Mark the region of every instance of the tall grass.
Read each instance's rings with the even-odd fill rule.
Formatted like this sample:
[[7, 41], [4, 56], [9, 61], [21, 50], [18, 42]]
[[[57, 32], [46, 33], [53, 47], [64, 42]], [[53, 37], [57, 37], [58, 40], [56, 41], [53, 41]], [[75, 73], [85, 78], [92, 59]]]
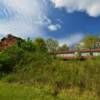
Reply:
[[59, 92], [60, 93], [56, 95], [54, 94], [54, 90], [53, 86], [47, 85], [43, 85], [45, 86], [38, 84], [40, 85], [26, 85], [14, 84], [14, 83], [12, 84], [0, 82], [0, 100], [99, 100], [97, 96], [93, 92], [89, 91], [85, 91], [84, 93], [80, 94], [79, 88], [68, 89], [64, 89]]
[[0, 85], [0, 100], [98, 100], [96, 96], [100, 97], [100, 57], [94, 59], [80, 60], [74, 60], [64, 61], [60, 59], [56, 59], [51, 56], [46, 52], [38, 50], [36, 51], [29, 51], [13, 47], [12, 49], [9, 49], [5, 51], [0, 54], [0, 77], [1, 80]]
[[[89, 59], [84, 61], [78, 61], [80, 60], [74, 61], [67, 61], [57, 60], [57, 59], [52, 61], [48, 63], [45, 63], [48, 61], [44, 61], [43, 55], [41, 60], [41, 57], [35, 64], [34, 59], [30, 61], [26, 65], [26, 63], [22, 65], [22, 61], [21, 60], [21, 64], [16, 65], [17, 71], [10, 74], [2, 78], [2, 81], [13, 83], [11, 82], [15, 82], [23, 84], [34, 84], [36, 83], [41, 84], [45, 84], [43, 85], [49, 84], [55, 87], [54, 88], [54, 89], [57, 94], [63, 89], [67, 89], [77, 87], [79, 88], [81, 92], [84, 92], [85, 90], [94, 91], [99, 97], [100, 91], [100, 64], [99, 62], [100, 58], [93, 59]], [[29, 61], [29, 58], [25, 59], [27, 60], [28, 59]]]

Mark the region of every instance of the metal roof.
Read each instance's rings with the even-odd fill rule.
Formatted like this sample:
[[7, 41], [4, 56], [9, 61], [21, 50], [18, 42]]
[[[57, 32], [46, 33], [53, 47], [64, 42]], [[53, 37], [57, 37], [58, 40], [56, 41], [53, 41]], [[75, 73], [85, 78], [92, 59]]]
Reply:
[[66, 54], [78, 52], [82, 53], [91, 52], [100, 52], [100, 48], [98, 49], [93, 49], [89, 50], [91, 49], [79, 50], [70, 50], [64, 51], [54, 52], [49, 53], [51, 54]]

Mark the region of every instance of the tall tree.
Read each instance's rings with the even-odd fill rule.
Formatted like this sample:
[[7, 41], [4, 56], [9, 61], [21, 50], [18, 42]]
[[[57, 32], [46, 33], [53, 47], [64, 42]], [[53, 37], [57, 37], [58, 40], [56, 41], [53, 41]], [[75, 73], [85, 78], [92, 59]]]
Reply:
[[68, 44], [63, 44], [63, 45], [59, 47], [58, 51], [65, 51], [69, 49], [70, 48], [66, 45]]
[[30, 41], [29, 37], [27, 40], [20, 43], [20, 47], [24, 49], [25, 50], [31, 51], [35, 51], [36, 49], [36, 47], [33, 43], [31, 39]]
[[59, 44], [57, 40], [49, 39], [46, 41], [47, 48], [49, 52], [53, 52], [57, 51], [57, 50], [59, 46]]
[[89, 35], [85, 37], [82, 41], [84, 44], [84, 48], [88, 49], [92, 49], [97, 48], [96, 43], [100, 41], [100, 40], [99, 36]]
[[42, 38], [36, 38], [34, 42], [35, 45], [37, 46], [38, 50], [45, 51], [47, 50], [45, 40]]

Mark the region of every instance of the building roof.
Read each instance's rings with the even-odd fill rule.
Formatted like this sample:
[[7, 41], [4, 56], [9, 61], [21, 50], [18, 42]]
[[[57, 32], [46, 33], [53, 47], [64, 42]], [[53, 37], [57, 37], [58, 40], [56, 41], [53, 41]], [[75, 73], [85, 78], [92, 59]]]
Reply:
[[51, 54], [66, 54], [78, 52], [82, 53], [93, 52], [100, 52], [100, 48], [98, 49], [93, 49], [89, 50], [91, 49], [79, 50], [70, 50], [64, 51], [54, 52], [49, 53]]

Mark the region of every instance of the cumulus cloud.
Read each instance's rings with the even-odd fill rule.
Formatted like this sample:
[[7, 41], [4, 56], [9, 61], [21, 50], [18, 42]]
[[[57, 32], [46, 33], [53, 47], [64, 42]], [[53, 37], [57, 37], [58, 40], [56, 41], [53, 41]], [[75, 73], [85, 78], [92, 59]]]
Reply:
[[95, 17], [100, 16], [100, 0], [51, 0], [57, 9], [58, 8], [65, 8], [67, 11], [68, 12], [78, 11], [85, 12], [90, 16]]
[[60, 45], [67, 44], [69, 46], [75, 45], [76, 44], [81, 41], [84, 37], [84, 34], [80, 33], [75, 33], [63, 39], [59, 40], [60, 41]]
[[30, 36], [30, 35], [34, 37], [36, 36], [40, 36], [44, 34], [40, 34], [43, 32], [43, 28], [50, 23], [51, 23], [50, 19], [47, 17], [47, 13], [46, 0], [2, 0], [2, 1], [0, 0], [0, 5], [3, 5], [1, 6], [0, 7], [0, 32], [4, 34], [10, 33], [14, 33], [12, 34], [24, 37]]
[[52, 31], [56, 31], [60, 29], [61, 27], [61, 25], [59, 24], [50, 24], [48, 27], [49, 30]]

